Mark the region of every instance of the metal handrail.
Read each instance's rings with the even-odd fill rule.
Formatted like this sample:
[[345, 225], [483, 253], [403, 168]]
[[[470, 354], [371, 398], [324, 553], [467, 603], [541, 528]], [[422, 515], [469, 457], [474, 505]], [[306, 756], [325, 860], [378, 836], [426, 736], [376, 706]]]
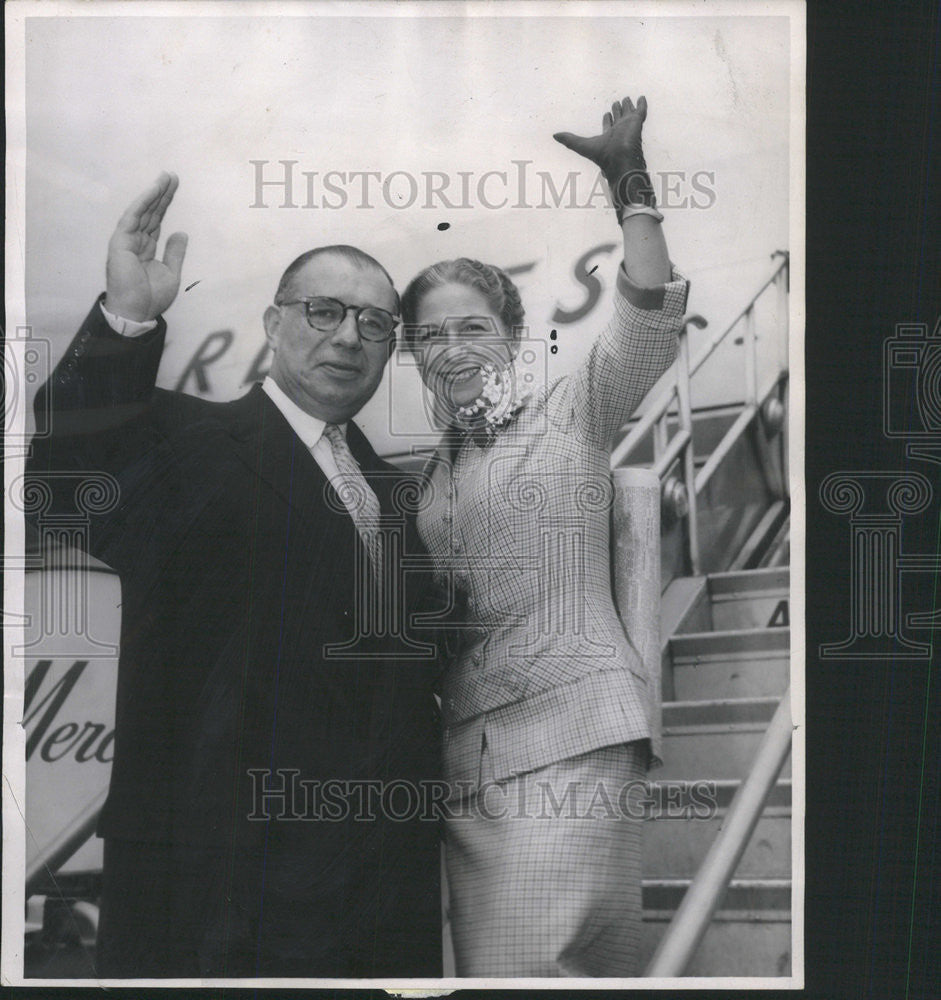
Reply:
[[779, 279], [783, 272], [785, 278], [789, 263], [789, 255], [787, 251], [776, 251], [771, 257], [780, 255], [782, 259], [769, 277], [754, 295], [747, 305], [739, 312], [722, 333], [716, 335], [703, 347], [690, 367], [690, 376], [694, 375], [708, 358], [728, 335], [749, 312], [753, 309], [756, 302], [767, 289]]
[[[674, 366], [675, 379], [631, 427], [630, 432], [611, 453], [612, 468], [620, 465], [627, 456], [651, 428], [669, 409], [677, 395], [682, 366], [679, 355]], [[786, 277], [789, 264], [789, 256], [786, 251], [777, 251], [773, 256], [781, 254], [782, 260], [748, 303], [725, 328], [722, 332], [715, 335], [700, 350], [695, 359], [687, 363], [685, 377], [691, 379], [740, 322], [751, 314], [758, 299], [772, 284]], [[687, 336], [687, 327], [691, 325], [703, 330], [708, 324], [700, 314], [690, 314], [685, 317], [679, 334], [681, 347]], [[782, 363], [787, 364], [786, 352]], [[786, 288], [782, 280], [779, 288]]]
[[695, 370], [689, 363], [687, 328], [691, 325], [703, 330], [708, 324], [700, 314], [689, 314], [684, 319], [678, 335], [678, 354], [672, 368], [673, 376], [671, 384], [664, 391], [645, 411], [631, 427], [629, 433], [611, 452], [610, 460], [612, 469], [621, 465], [627, 456], [662, 417], [666, 415], [675, 401], [678, 403], [681, 383], [685, 382], [688, 386], [689, 379]]
[[710, 455], [694, 479], [695, 488], [693, 492], [698, 494], [704, 488], [728, 451], [728, 446], [739, 438], [758, 413], [758, 407], [753, 403], [748, 403], [726, 432], [723, 438]]
[[105, 787], [69, 825], [59, 833], [53, 841], [28, 864], [26, 871], [26, 884], [25, 895], [28, 899], [44, 881], [53, 876], [93, 835], [101, 811], [109, 790]]
[[681, 976], [704, 935], [742, 856], [790, 751], [792, 725], [789, 688], [781, 701], [765, 734], [751, 771], [734, 796], [721, 831], [711, 846], [645, 972], [647, 977], [674, 977]]
[[[724, 456], [759, 413], [759, 392], [757, 372], [757, 339], [755, 308], [758, 299], [773, 285], [778, 289], [777, 313], [784, 344], [779, 346], [778, 370], [771, 387], [778, 384], [787, 367], [787, 290], [789, 255], [786, 251], [777, 251], [772, 256], [782, 258], [768, 278], [745, 306], [722, 332], [714, 336], [690, 362], [688, 327], [706, 328], [706, 320], [698, 314], [686, 315], [678, 336], [678, 351], [669, 385], [633, 425], [623, 440], [611, 451], [610, 462], [612, 470], [619, 467], [649, 432], [653, 431], [654, 455], [653, 467], [663, 480], [675, 460], [680, 460], [686, 496], [687, 545], [687, 562], [693, 575], [699, 575], [701, 568], [697, 515], [697, 497]], [[716, 349], [743, 320], [745, 327], [745, 408], [727, 431], [698, 475], [695, 471], [692, 438], [692, 414], [690, 398], [691, 379]], [[666, 418], [674, 405], [679, 419], [679, 430], [671, 441], [666, 439]]]

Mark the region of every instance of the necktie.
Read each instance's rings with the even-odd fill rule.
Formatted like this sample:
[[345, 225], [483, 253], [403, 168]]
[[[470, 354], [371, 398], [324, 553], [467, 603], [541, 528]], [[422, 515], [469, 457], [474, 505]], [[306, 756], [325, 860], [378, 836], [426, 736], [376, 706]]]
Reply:
[[335, 425], [327, 424], [323, 433], [330, 445], [340, 476], [339, 480], [333, 480], [332, 484], [351, 516], [368, 552], [375, 576], [382, 577], [382, 551], [380, 535], [380, 506], [378, 498], [367, 482], [351, 452], [341, 429]]

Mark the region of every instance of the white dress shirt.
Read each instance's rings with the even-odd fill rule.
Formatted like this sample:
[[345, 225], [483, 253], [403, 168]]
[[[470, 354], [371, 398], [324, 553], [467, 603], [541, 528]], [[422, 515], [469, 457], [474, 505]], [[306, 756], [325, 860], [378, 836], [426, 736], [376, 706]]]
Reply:
[[[270, 376], [266, 376], [262, 384], [262, 388], [275, 404], [300, 439], [311, 452], [328, 479], [332, 482], [341, 475], [336, 463], [330, 443], [323, 435], [326, 422], [304, 411], [291, 400]], [[346, 423], [338, 426], [346, 437]]]

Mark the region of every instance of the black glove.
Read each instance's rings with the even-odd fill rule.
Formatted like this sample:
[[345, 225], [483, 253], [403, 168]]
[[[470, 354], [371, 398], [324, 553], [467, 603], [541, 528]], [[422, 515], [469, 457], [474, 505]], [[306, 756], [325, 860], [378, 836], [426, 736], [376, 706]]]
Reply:
[[636, 108], [629, 97], [612, 105], [612, 109], [603, 116], [603, 132], [595, 137], [582, 137], [569, 133], [555, 133], [554, 138], [562, 144], [590, 160], [599, 166], [608, 183], [616, 210], [619, 224], [622, 220], [624, 207], [642, 205], [655, 208], [656, 198], [646, 166], [642, 145], [642, 129], [647, 113], [646, 97], [640, 96]]

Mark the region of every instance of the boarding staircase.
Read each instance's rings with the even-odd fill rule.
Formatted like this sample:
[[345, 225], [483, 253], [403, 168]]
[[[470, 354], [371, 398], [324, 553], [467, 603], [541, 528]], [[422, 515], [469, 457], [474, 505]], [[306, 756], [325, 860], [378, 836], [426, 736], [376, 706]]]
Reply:
[[[644, 958], [650, 958], [723, 825], [733, 797], [748, 774], [763, 737], [789, 682], [789, 568], [781, 565], [764, 566], [678, 579], [665, 597], [662, 639], [665, 698], [663, 710], [663, 767], [653, 771], [652, 809], [644, 829]], [[790, 766], [788, 761], [771, 790], [749, 842], [700, 944], [683, 974], [689, 976], [781, 977], [791, 972], [791, 868], [792, 820]], [[775, 548], [768, 555], [780, 557], [783, 550]]]
[[[784, 978], [793, 974], [792, 907], [793, 807], [790, 756], [790, 527], [787, 464], [787, 256], [782, 254], [765, 285], [729, 328], [703, 343], [692, 361], [687, 331], [705, 326], [700, 316], [690, 316], [670, 385], [614, 450], [613, 466], [642, 464], [656, 470], [662, 486], [660, 662], [663, 704], [663, 766], [653, 770], [644, 832], [642, 962], [649, 976]], [[710, 360], [730, 341], [743, 350], [743, 399], [738, 403], [711, 409], [694, 408], [696, 373], [707, 374]], [[761, 383], [755, 357], [771, 352], [779, 359]], [[770, 298], [774, 309], [761, 311], [761, 301]]]

